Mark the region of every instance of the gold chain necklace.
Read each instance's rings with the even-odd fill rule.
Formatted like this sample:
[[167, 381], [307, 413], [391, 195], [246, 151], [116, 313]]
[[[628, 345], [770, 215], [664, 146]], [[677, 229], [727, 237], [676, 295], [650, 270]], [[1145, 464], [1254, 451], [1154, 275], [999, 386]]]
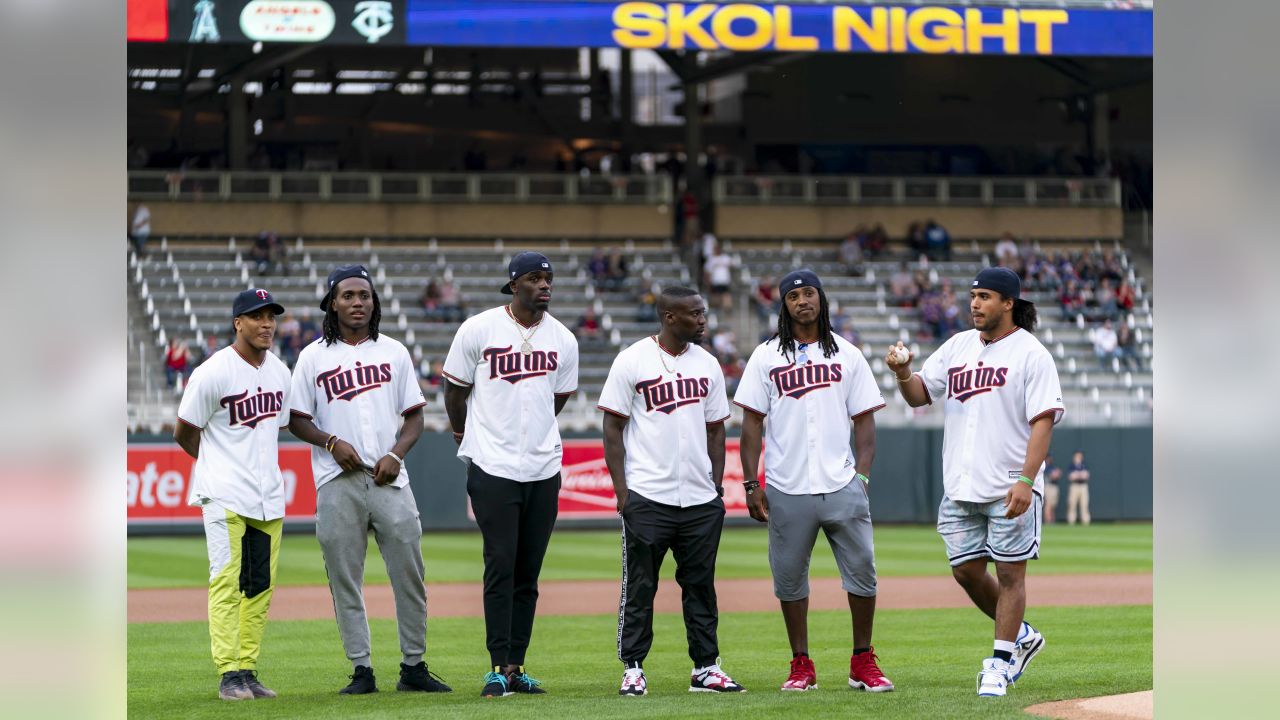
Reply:
[[664, 348], [662, 348], [661, 344], [656, 335], [652, 337], [655, 341], [655, 344], [657, 348], [659, 358], [662, 365], [668, 374], [674, 374], [675, 372], [674, 367], [668, 367], [664, 355], [667, 354]]
[[528, 336], [525, 336], [509, 305], [508, 304], [507, 311], [509, 318], [517, 328], [517, 332], [520, 336], [522, 340], [520, 351], [525, 356], [531, 356], [533, 349], [530, 341], [540, 327], [541, 321], [534, 325]]

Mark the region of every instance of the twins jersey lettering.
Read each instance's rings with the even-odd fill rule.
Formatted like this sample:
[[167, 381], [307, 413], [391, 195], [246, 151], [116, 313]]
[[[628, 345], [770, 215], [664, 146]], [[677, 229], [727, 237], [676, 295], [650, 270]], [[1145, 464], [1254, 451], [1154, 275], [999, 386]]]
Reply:
[[[365, 465], [371, 468], [392, 449], [403, 422], [403, 415], [424, 406], [426, 402], [417, 381], [417, 373], [409, 353], [402, 343], [381, 333], [376, 341], [370, 337], [353, 345], [340, 339], [328, 346], [322, 338], [308, 345], [300, 352], [293, 374], [290, 411], [312, 420], [319, 429], [352, 445]], [[312, 446], [313, 473], [317, 489], [344, 472], [330, 453], [322, 447]], [[410, 481], [404, 465], [392, 486], [403, 487]]]
[[759, 345], [751, 355], [733, 401], [744, 408], [766, 416], [764, 465], [767, 485], [778, 491], [793, 495], [832, 493], [846, 486], [855, 476], [856, 459], [850, 444], [850, 419], [885, 408], [885, 401], [865, 358], [860, 350], [839, 336], [833, 336], [838, 351], [827, 359], [817, 343], [808, 344], [805, 351], [807, 363], [797, 364], [795, 357], [781, 354], [777, 337]]
[[[458, 329], [443, 366], [444, 376], [455, 385], [473, 388], [467, 400], [468, 412], [463, 440], [456, 454], [466, 462], [473, 462], [490, 475], [522, 482], [545, 480], [560, 471], [562, 459], [561, 441], [554, 408], [554, 398], [574, 394], [578, 384], [578, 347], [575, 335], [547, 312], [533, 328], [520, 326], [505, 305], [469, 317]], [[527, 355], [520, 351], [527, 337], [532, 351]]]
[[612, 365], [598, 403], [599, 410], [630, 419], [622, 433], [626, 454], [624, 472], [628, 489], [654, 502], [681, 507], [704, 504], [717, 498], [706, 441], [706, 425], [725, 421], [730, 416], [722, 370], [714, 357], [700, 346], [690, 344], [680, 355], [672, 355], [652, 336], [634, 343], [618, 355]]
[[278, 433], [288, 422], [287, 404], [290, 398], [290, 377], [288, 367], [269, 351], [260, 367], [253, 366], [231, 345], [220, 350], [193, 371], [179, 405], [177, 420], [202, 430], [199, 449], [188, 499], [189, 505], [200, 506], [213, 502], [244, 517], [267, 520], [283, 517], [285, 508], [283, 482], [278, 459]]
[[[1034, 335], [1018, 327], [1008, 334], [986, 344], [976, 329], [958, 333], [943, 344], [924, 364], [919, 372], [931, 401], [944, 400], [944, 494], [953, 501], [988, 502], [1003, 499], [1022, 471], [1033, 420], [1051, 414], [1056, 425], [1064, 413], [1060, 382], [1052, 356]], [[1034, 491], [1043, 495], [1043, 465], [1036, 473]]]

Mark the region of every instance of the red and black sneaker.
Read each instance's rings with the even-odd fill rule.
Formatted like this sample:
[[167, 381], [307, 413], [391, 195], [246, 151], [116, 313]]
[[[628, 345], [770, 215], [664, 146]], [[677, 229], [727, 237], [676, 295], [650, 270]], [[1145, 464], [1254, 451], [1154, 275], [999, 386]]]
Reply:
[[894, 685], [883, 673], [878, 666], [877, 662], [878, 658], [874, 652], [874, 647], [865, 652], [851, 656], [849, 686], [854, 689], [872, 692], [888, 692], [894, 690]]
[[745, 688], [732, 680], [729, 676], [722, 671], [719, 665], [719, 660], [717, 657], [717, 663], [709, 666], [694, 669], [691, 676], [690, 692], [708, 692], [727, 693], [746, 692]]
[[816, 670], [812, 661], [808, 656], [801, 655], [793, 658], [791, 662], [791, 670], [788, 680], [779, 688], [783, 691], [806, 691], [812, 689], [817, 689]]

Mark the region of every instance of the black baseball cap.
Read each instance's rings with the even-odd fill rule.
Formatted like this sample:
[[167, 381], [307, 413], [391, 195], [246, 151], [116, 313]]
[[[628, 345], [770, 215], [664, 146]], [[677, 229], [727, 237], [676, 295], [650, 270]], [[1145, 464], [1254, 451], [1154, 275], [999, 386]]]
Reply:
[[501, 287], [500, 292], [509, 295], [513, 294], [510, 286], [510, 282], [523, 275], [530, 272], [544, 271], [552, 274], [553, 270], [547, 257], [539, 253], [533, 252], [522, 252], [513, 257], [508, 266], [508, 278], [506, 283]]
[[265, 289], [251, 288], [237, 294], [233, 304], [233, 318], [248, 313], [253, 312], [264, 307], [268, 307], [277, 315], [282, 315], [285, 311], [284, 307], [275, 302], [271, 294]]
[[321, 310], [327, 312], [331, 294], [336, 285], [343, 280], [354, 277], [364, 279], [372, 284], [367, 269], [361, 264], [337, 266], [329, 273], [326, 285], [326, 292], [319, 305]]
[[1017, 303], [1033, 304], [1020, 298], [1021, 282], [1018, 274], [1006, 267], [990, 267], [980, 271], [972, 283], [972, 288], [977, 288], [993, 290], [1006, 297], [1012, 298]]
[[792, 271], [783, 277], [779, 284], [779, 290], [781, 295], [785, 297], [788, 292], [800, 287], [809, 286], [821, 291], [822, 287], [821, 281], [818, 277], [812, 270], [806, 268]]

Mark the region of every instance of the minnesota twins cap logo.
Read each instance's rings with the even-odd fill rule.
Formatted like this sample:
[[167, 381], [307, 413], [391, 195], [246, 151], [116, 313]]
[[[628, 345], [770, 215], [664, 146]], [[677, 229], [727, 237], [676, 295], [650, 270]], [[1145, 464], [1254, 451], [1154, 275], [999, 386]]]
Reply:
[[266, 290], [262, 289], [258, 289], [254, 292], [258, 298], [262, 300], [266, 300], [269, 299], [269, 294]]

